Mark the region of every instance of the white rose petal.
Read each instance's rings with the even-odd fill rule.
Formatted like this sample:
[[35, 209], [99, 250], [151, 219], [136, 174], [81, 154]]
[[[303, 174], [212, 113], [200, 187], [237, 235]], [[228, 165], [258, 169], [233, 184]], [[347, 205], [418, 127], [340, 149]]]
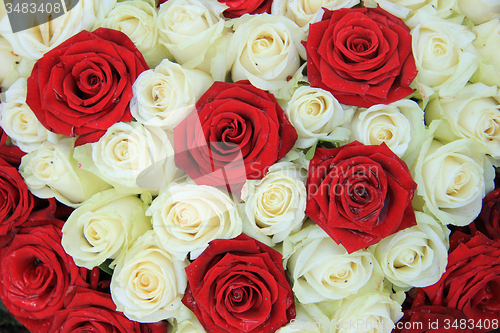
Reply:
[[60, 140], [57, 145], [45, 141], [37, 150], [26, 155], [22, 158], [19, 170], [30, 190], [36, 196], [42, 198], [50, 198], [54, 197], [59, 201], [68, 206], [73, 207], [77, 207], [87, 199], [99, 192], [109, 188], [111, 186], [106, 183], [93, 174], [80, 168], [77, 162], [72, 156], [72, 151], [74, 139]]
[[126, 251], [137, 238], [152, 228], [149, 218], [145, 217], [146, 205], [137, 196], [120, 194], [116, 190], [112, 189], [94, 195], [81, 206], [71, 213], [62, 229], [62, 244], [66, 252], [73, 257], [76, 264], [90, 269], [101, 264], [107, 259], [115, 259], [122, 251]]
[[170, 186], [154, 200], [145, 215], [152, 216], [153, 228], [166, 249], [182, 260], [191, 251], [190, 258], [194, 259], [204, 251], [210, 241], [214, 239], [229, 239], [238, 236], [242, 231], [242, 222], [234, 203], [227, 194], [213, 187], [201, 185], [186, 184], [180, 185], [175, 184]]
[[[381, 282], [383, 277], [375, 259], [369, 250], [361, 250], [348, 254], [343, 245], [337, 245], [318, 225], [312, 225], [291, 236], [285, 240], [284, 249], [284, 257], [288, 258], [286, 266], [293, 280], [293, 292], [302, 304], [321, 302], [327, 300], [338, 300], [365, 290], [375, 289]], [[290, 241], [293, 245], [288, 244]]]
[[298, 148], [307, 148], [312, 146], [316, 141], [343, 141], [348, 139], [350, 132], [347, 126], [353, 115], [353, 108], [348, 108], [344, 109], [331, 93], [322, 89], [304, 86], [297, 89], [284, 109], [287, 114], [290, 121], [297, 131], [298, 139], [294, 146]]
[[476, 25], [481, 24], [490, 20], [494, 18], [499, 18], [500, 12], [500, 1], [496, 0], [458, 0], [458, 6], [461, 12]]
[[110, 286], [112, 298], [119, 311], [132, 320], [144, 323], [151, 322], [156, 322], [176, 316], [180, 310], [182, 297], [187, 285], [187, 278], [184, 269], [189, 262], [178, 260], [162, 248], [157, 236], [151, 229], [138, 239], [126, 253], [117, 259]]
[[399, 232], [383, 239], [376, 245], [370, 247], [381, 267], [386, 278], [394, 284], [400, 287], [424, 287], [429, 286], [437, 282], [446, 269], [447, 261], [447, 249], [449, 229], [440, 224], [430, 216], [424, 213], [416, 211], [415, 213], [417, 221], [417, 225]]
[[377, 5], [388, 12], [402, 19], [410, 17], [420, 11], [424, 11], [441, 18], [446, 18], [452, 14], [452, 10], [458, 1], [456, 0], [383, 0], [365, 0], [364, 3], [366, 7], [377, 7]]
[[213, 84], [213, 80], [209, 75], [202, 71], [193, 69], [192, 70], [186, 69], [177, 64], [165, 59], [153, 70], [148, 70], [140, 74], [133, 86], [134, 95], [130, 103], [131, 113], [139, 123], [160, 127], [165, 129], [172, 130], [194, 109], [194, 105], [205, 91]]
[[477, 37], [477, 38], [473, 43], [481, 57], [479, 68], [471, 80], [473, 82], [481, 82], [488, 85], [493, 86], [495, 85], [500, 86], [500, 60], [498, 56], [500, 49], [500, 19], [496, 18], [482, 24], [474, 27], [473, 30]]

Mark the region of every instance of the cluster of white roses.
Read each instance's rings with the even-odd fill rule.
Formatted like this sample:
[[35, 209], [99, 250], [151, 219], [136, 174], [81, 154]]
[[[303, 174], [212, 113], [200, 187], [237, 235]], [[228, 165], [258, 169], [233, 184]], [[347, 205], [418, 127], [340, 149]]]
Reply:
[[[227, 6], [214, 0], [170, 0], [156, 8], [154, 1], [81, 0], [69, 13], [36, 28], [12, 34], [6, 15], [0, 22], [0, 60], [0, 84], [5, 93], [0, 109], [0, 124], [15, 145], [27, 153], [19, 168], [30, 190], [38, 197], [52, 197], [75, 209], [63, 228], [62, 244], [78, 265], [90, 269], [103, 264], [113, 269], [111, 292], [118, 309], [134, 321], [153, 322], [169, 318], [176, 332], [205, 332], [194, 315], [180, 303], [187, 283], [184, 267], [207, 247], [210, 240], [234, 238], [242, 232], [280, 251], [297, 300], [297, 319], [278, 332], [342, 332], [342, 322], [371, 321], [387, 333], [401, 316], [401, 304], [408, 289], [433, 285], [446, 269], [449, 231], [446, 224], [465, 226], [478, 216], [484, 195], [493, 188], [494, 167], [500, 157], [500, 59], [498, 55], [500, 24], [500, 3], [492, 0], [428, 0], [422, 1], [366, 0], [364, 6], [379, 6], [406, 21], [413, 37], [413, 52], [419, 73], [413, 84], [417, 91], [413, 99], [404, 99], [388, 105], [375, 105], [367, 109], [340, 104], [330, 92], [309, 86], [303, 72], [306, 56], [302, 41], [307, 39], [308, 25], [322, 19], [323, 7], [332, 10], [359, 5], [358, 0], [273, 0], [272, 14], [248, 15], [230, 21], [222, 15]], [[26, 80], [36, 59], [77, 32], [98, 27], [117, 29], [128, 35], [153, 69], [143, 72], [134, 83], [130, 108], [134, 122], [113, 124], [99, 141], [74, 148], [74, 140], [45, 130], [26, 104]], [[240, 198], [213, 187], [196, 185], [175, 166], [172, 131], [193, 109], [196, 102], [214, 81], [248, 80], [255, 86], [275, 94], [299, 136], [294, 148], [283, 160], [272, 166], [263, 180], [247, 180]], [[303, 153], [321, 141], [342, 144], [356, 140], [367, 145], [385, 144], [407, 163], [418, 186], [414, 204], [418, 225], [387, 237], [377, 244], [350, 254], [305, 216], [307, 161]], [[298, 324], [335, 322], [341, 325], [302, 325]]]

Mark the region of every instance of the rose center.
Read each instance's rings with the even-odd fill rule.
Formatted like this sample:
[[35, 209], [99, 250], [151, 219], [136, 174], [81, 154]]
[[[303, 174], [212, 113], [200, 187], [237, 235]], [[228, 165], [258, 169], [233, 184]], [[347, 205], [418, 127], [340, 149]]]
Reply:
[[416, 263], [420, 257], [419, 253], [413, 249], [406, 249], [399, 254], [394, 261], [394, 267], [397, 268], [412, 266], [412, 264]]
[[498, 119], [490, 119], [488, 122], [488, 124], [484, 132], [488, 137], [488, 140], [492, 141], [495, 137], [500, 137], [500, 117], [499, 115]]
[[15, 128], [16, 132], [20, 133], [25, 131], [29, 128], [31, 120], [30, 116], [24, 112], [19, 112], [16, 116], [14, 124], [15, 124]]
[[128, 139], [121, 139], [119, 143], [115, 145], [114, 152], [115, 158], [120, 161], [127, 160], [129, 159], [129, 153], [128, 146], [129, 142]]

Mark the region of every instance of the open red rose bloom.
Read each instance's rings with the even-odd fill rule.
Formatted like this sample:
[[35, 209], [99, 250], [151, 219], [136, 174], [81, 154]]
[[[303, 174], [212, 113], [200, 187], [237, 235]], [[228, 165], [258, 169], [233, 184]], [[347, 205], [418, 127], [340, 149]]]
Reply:
[[227, 240], [221, 239], [213, 240], [205, 251], [190, 265], [186, 269], [188, 284], [183, 301], [186, 306], [193, 311], [200, 322], [208, 332], [224, 332], [239, 333], [243, 332], [260, 333], [274, 332], [295, 317], [295, 306], [293, 293], [283, 268], [281, 253], [241, 233], [237, 238]]
[[412, 39], [409, 28], [404, 24], [402, 20], [379, 8], [362, 8], [341, 9], [334, 11], [326, 10], [322, 20], [310, 26], [308, 40], [304, 43], [307, 53], [307, 63], [308, 77], [312, 86], [321, 88], [331, 92], [340, 103], [362, 107], [369, 107], [376, 104], [388, 104], [406, 97], [412, 93], [413, 89], [409, 87], [417, 73], [416, 67], [412, 51]]
[[411, 202], [417, 185], [413, 180], [406, 164], [399, 158], [384, 144], [380, 146], [367, 146], [356, 141], [338, 148], [332, 149], [317, 149], [314, 158], [310, 161], [307, 183], [308, 195], [307, 199], [306, 214], [323, 229], [338, 244], [342, 244], [346, 249], [350, 253], [377, 243], [382, 239], [394, 233], [417, 224]]
[[127, 122], [132, 120], [129, 108], [129, 102], [133, 95], [132, 85], [139, 74], [148, 68], [144, 58], [127, 35], [119, 31], [104, 28], [100, 28], [92, 32], [83, 31], [65, 41], [56, 48], [48, 52], [36, 63], [28, 80], [27, 103], [43, 126], [54, 133], [70, 136], [80, 136], [75, 145], [97, 141], [111, 125], [119, 121]]

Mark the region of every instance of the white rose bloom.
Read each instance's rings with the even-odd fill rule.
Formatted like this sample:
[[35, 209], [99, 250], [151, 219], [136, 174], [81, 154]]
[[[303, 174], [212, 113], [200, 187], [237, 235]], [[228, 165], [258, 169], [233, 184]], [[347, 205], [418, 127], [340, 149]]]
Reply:
[[293, 231], [299, 230], [305, 217], [305, 208], [307, 195], [305, 185], [305, 179], [301, 172], [300, 168], [291, 162], [279, 162], [270, 167], [265, 177], [261, 180], [247, 180], [246, 184], [242, 192], [242, 200], [246, 202], [239, 205], [243, 215], [255, 232], [272, 237], [271, 245], [281, 242]]
[[277, 330], [276, 333], [323, 333], [330, 332], [329, 328], [331, 323], [330, 319], [320, 310], [316, 304], [302, 304], [297, 302], [295, 303], [296, 309], [296, 317], [293, 319], [286, 325]]
[[118, 193], [114, 188], [96, 194], [75, 210], [71, 214], [62, 228], [62, 244], [65, 250], [74, 260], [77, 265], [91, 269], [101, 264], [107, 259], [116, 259], [120, 253], [127, 250], [137, 238], [152, 228], [150, 221], [145, 215], [147, 205], [136, 196]]
[[[197, 68], [209, 73], [213, 72], [213, 62], [216, 60], [212, 58], [212, 45], [222, 37], [225, 31], [222, 13], [228, 7], [224, 4], [220, 3], [215, 0], [169, 0], [161, 5], [157, 21], [157, 26], [159, 33], [159, 42], [165, 46], [178, 63], [189, 69]], [[225, 72], [221, 76], [222, 81], [225, 76]]]
[[205, 250], [211, 240], [218, 239], [229, 239], [238, 236], [242, 231], [242, 222], [234, 203], [226, 193], [216, 188], [210, 186], [189, 184], [173, 184], [152, 201], [151, 207], [147, 210], [146, 215], [151, 216], [153, 227], [164, 247], [178, 258], [182, 259], [190, 252], [190, 259], [195, 259]]
[[159, 128], [155, 127], [144, 126], [138, 123], [123, 123], [119, 122], [111, 126], [104, 135], [97, 142], [77, 147], [75, 157], [83, 164], [85, 168], [97, 174], [103, 179], [113, 184], [119, 184], [131, 188], [139, 187], [154, 190], [162, 189], [179, 175], [179, 171], [175, 166], [173, 149], [166, 132]]
[[[4, 37], [0, 35], [0, 60], [1, 58], [3, 63], [0, 69], [0, 86], [3, 91], [7, 90], [12, 83], [9, 77], [9, 73], [11, 72], [13, 67], [15, 67], [16, 63], [20, 61], [23, 58], [13, 52], [12, 47], [8, 41]], [[3, 4], [0, 4], [1, 5], [3, 8]]]
[[419, 147], [425, 133], [424, 117], [424, 113], [417, 103], [408, 99], [403, 99], [387, 105], [379, 104], [366, 109], [362, 108], [357, 109], [351, 122], [351, 133], [350, 141], [358, 141], [366, 145], [379, 145], [384, 143], [397, 155], [401, 158], [409, 154]]
[[[472, 139], [460, 139], [444, 145], [431, 136], [424, 142], [414, 166], [412, 174], [415, 181], [418, 185], [417, 194], [422, 197], [425, 203], [424, 211], [432, 214], [442, 223], [446, 225], [451, 224], [459, 226], [464, 226], [472, 222], [480, 213], [482, 205], [482, 200], [486, 193], [493, 189], [494, 168], [489, 161], [477, 148], [477, 143]], [[439, 123], [435, 121], [431, 125], [431, 133]]]
[[364, 332], [391, 333], [396, 323], [403, 315], [401, 311], [401, 305], [396, 301], [392, 300], [388, 294], [377, 291], [373, 291], [368, 293], [358, 294], [356, 298], [346, 298], [340, 301], [338, 306], [335, 311], [332, 318], [332, 325], [335, 329], [331, 331], [335, 333]]
[[53, 143], [57, 143], [61, 136], [48, 131], [38, 120], [35, 115], [26, 103], [27, 80], [23, 78], [19, 78], [5, 93], [6, 99], [5, 103], [0, 103], [0, 125], [11, 139], [13, 143], [23, 151], [27, 153], [34, 151], [44, 142], [48, 140]]
[[156, 24], [157, 16], [157, 12], [153, 5], [147, 2], [140, 0], [133, 0], [129, 1], [119, 2], [115, 6], [102, 22], [101, 27], [109, 28], [123, 32], [129, 37], [144, 57], [150, 67], [154, 67], [162, 61], [167, 55], [167, 51], [158, 42], [158, 32]]
[[430, 101], [426, 108], [425, 113], [426, 122], [429, 124], [434, 120], [442, 119], [443, 120], [433, 136], [444, 143], [463, 138], [472, 138], [476, 140], [487, 150], [484, 151], [496, 159], [500, 159], [500, 107], [499, 103], [495, 98], [498, 92], [496, 86], [489, 87], [481, 83], [476, 83], [465, 87], [456, 99], [444, 99], [436, 98]]
[[302, 28], [306, 34], [309, 30], [309, 25], [321, 21], [325, 8], [332, 11], [344, 8], [350, 8], [356, 5], [361, 1], [357, 0], [290, 0], [274, 0], [272, 3], [271, 12], [273, 15], [284, 16], [289, 18]]
[[478, 67], [479, 59], [471, 42], [475, 39], [475, 35], [466, 26], [439, 18], [425, 12], [420, 12], [405, 22], [411, 28], [412, 42], [412, 49], [418, 73], [414, 83], [424, 98], [439, 90], [439, 97], [454, 97], [466, 84]]
[[381, 0], [365, 0], [364, 3], [366, 7], [377, 7], [377, 5], [388, 12], [400, 18], [404, 19], [415, 14], [418, 11], [425, 11], [438, 17], [445, 18], [452, 14], [452, 8], [454, 8], [458, 0]]
[[79, 0], [73, 8], [68, 12], [48, 22], [29, 29], [14, 33], [13, 34], [7, 14], [0, 22], [0, 31], [3, 35], [10, 43], [15, 53], [23, 57], [34, 60], [40, 59], [46, 52], [54, 48], [72, 36], [83, 30], [90, 30], [98, 20], [106, 15], [116, 5], [116, 0]]
[[155, 322], [177, 316], [181, 306], [182, 297], [187, 285], [187, 278], [184, 270], [188, 262], [179, 260], [163, 249], [154, 231], [150, 230], [136, 240], [132, 247], [117, 259], [110, 286], [112, 299], [119, 311], [132, 320], [144, 323]]
[[133, 86], [134, 95], [130, 103], [130, 108], [132, 116], [140, 123], [163, 128], [169, 130], [173, 130], [194, 108], [195, 104], [201, 96], [213, 83], [213, 79], [206, 73], [202, 71], [194, 69], [185, 69], [180, 65], [165, 59], [155, 68], [140, 73]]
[[248, 80], [257, 88], [276, 91], [284, 87], [300, 68], [300, 58], [306, 59], [306, 53], [301, 41], [306, 39], [306, 35], [297, 24], [288, 18], [264, 13], [260, 15], [244, 15], [236, 20], [233, 27], [234, 31], [229, 44], [228, 59], [231, 66], [232, 81]]
[[342, 141], [347, 140], [350, 134], [347, 124], [351, 119], [354, 111], [353, 108], [344, 109], [331, 93], [322, 89], [306, 86], [302, 86], [295, 91], [284, 109], [287, 114], [290, 121], [297, 131], [298, 139], [294, 146], [298, 148], [307, 148], [312, 146], [318, 141]]
[[42, 198], [50, 198], [54, 197], [59, 201], [68, 206], [76, 208], [87, 199], [99, 192], [109, 188], [110, 186], [92, 173], [81, 169], [79, 164], [72, 156], [72, 150], [74, 139], [60, 140], [57, 145], [45, 141], [37, 150], [26, 155], [22, 158], [19, 170], [31, 192], [36, 196]]
[[414, 287], [424, 287], [429, 286], [435, 283], [440, 279], [446, 268], [447, 263], [448, 239], [450, 232], [448, 228], [439, 223], [432, 217], [424, 213], [416, 211], [417, 225], [400, 231], [383, 239], [377, 244], [369, 248], [379, 263], [383, 271], [386, 278], [395, 285], [405, 288]]
[[500, 14], [500, 0], [458, 0], [458, 6], [461, 12], [476, 25], [481, 24], [490, 20], [494, 18], [498, 18]]
[[338, 245], [318, 226], [314, 224], [287, 238], [283, 246], [283, 256], [287, 259], [286, 266], [293, 282], [293, 291], [298, 300], [303, 304], [320, 302], [328, 300], [338, 300], [365, 290], [374, 290], [382, 282], [383, 277], [375, 259], [369, 250], [361, 250], [348, 254], [343, 245]]
[[174, 318], [170, 318], [168, 321], [173, 327], [172, 333], [206, 333], [206, 331], [199, 321], [194, 313], [184, 305], [182, 305], [178, 315]]
[[481, 57], [479, 68], [472, 78], [471, 82], [481, 82], [491, 86], [495, 85], [500, 86], [500, 58], [498, 55], [500, 51], [500, 19], [497, 18], [474, 27], [473, 30], [477, 37], [477, 38], [473, 43]]

